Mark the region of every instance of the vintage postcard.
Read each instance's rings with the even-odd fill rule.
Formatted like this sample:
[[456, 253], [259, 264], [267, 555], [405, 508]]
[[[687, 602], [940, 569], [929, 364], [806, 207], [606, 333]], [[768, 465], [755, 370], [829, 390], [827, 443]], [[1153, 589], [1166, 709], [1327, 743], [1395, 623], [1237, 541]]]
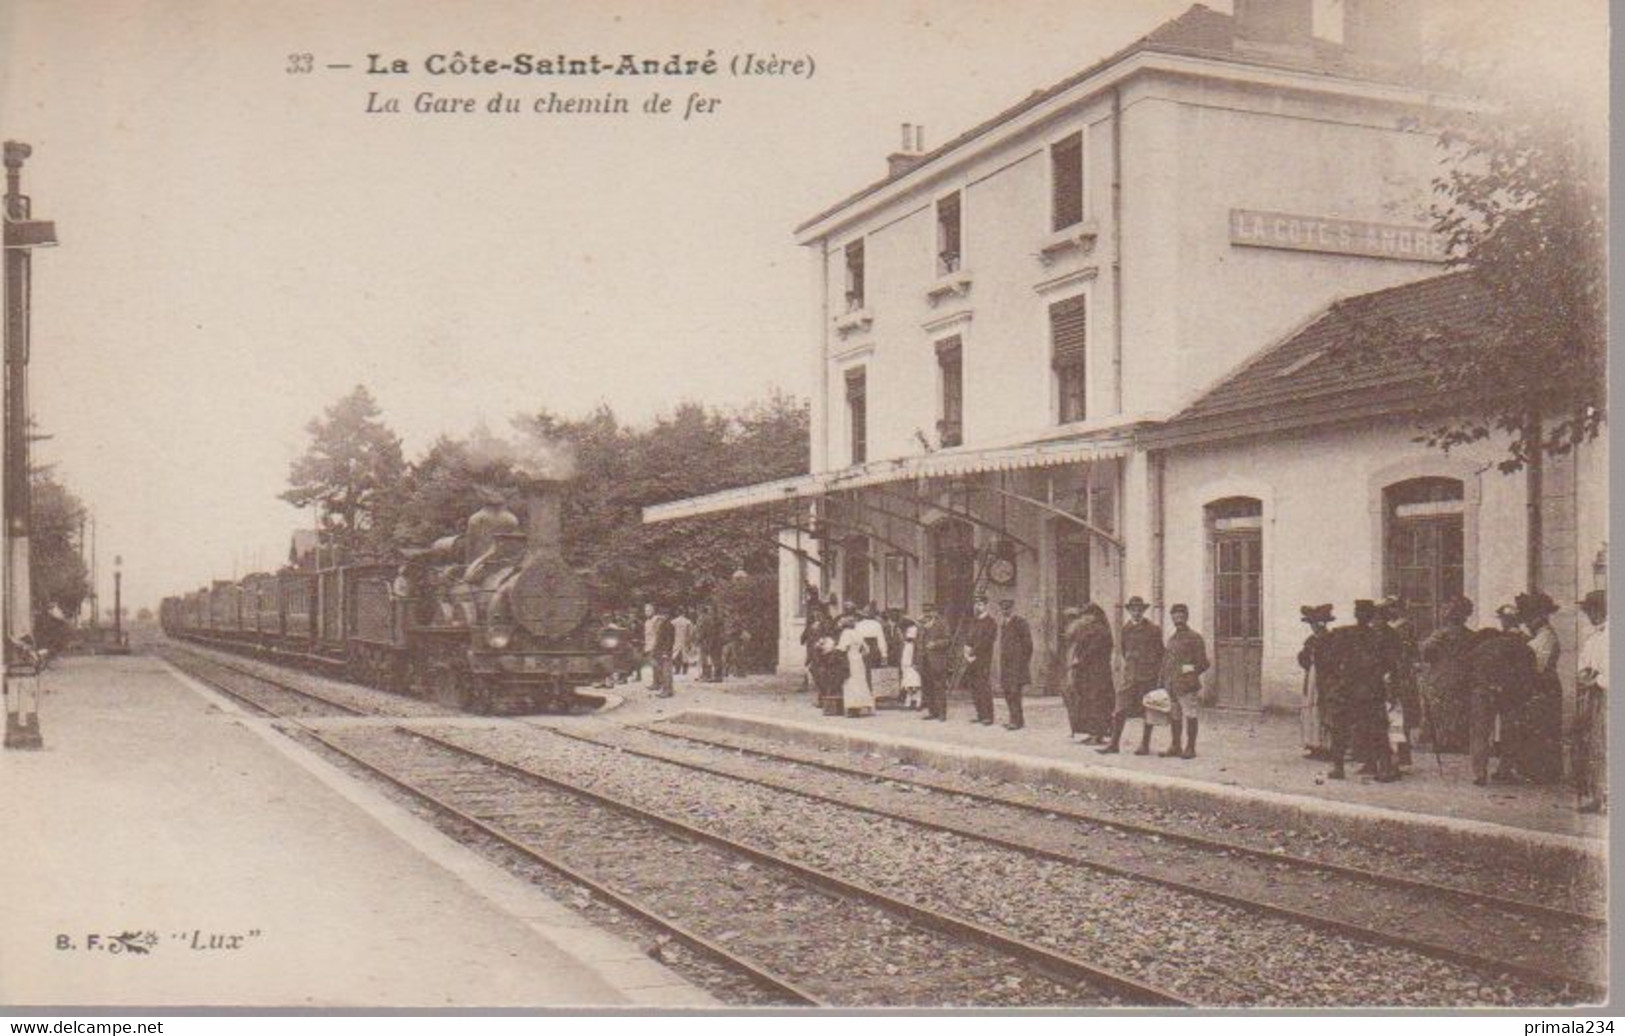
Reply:
[[1591, 1011], [1609, 1003], [1607, 254], [1609, 11], [1603, 0], [686, 0], [670, 3], [173, 0], [12, 0], [0, 6], [0, 137], [4, 142], [6, 748], [0, 754], [0, 1006], [6, 1013], [280, 1011], [1153, 1010], [1167, 1020], [1221, 1010]]

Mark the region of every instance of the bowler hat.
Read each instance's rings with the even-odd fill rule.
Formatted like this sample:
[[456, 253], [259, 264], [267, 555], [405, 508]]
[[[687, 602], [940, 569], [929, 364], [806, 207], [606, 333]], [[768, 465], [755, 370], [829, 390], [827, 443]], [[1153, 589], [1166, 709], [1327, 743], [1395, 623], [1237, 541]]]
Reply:
[[1606, 610], [1606, 591], [1602, 589], [1596, 589], [1588, 592], [1578, 603], [1584, 609]]
[[1378, 611], [1376, 603], [1369, 599], [1357, 599], [1354, 603], [1354, 614], [1356, 621], [1375, 617]]
[[1147, 601], [1137, 595], [1133, 595], [1125, 604], [1125, 608], [1129, 610], [1140, 609], [1144, 609], [1148, 607]]
[[1188, 606], [1182, 603], [1174, 603], [1169, 610], [1171, 614], [1176, 612], [1189, 616], [1189, 610]]
[[1335, 620], [1334, 606], [1330, 603], [1317, 605], [1304, 605], [1299, 608], [1304, 623], [1329, 623]]

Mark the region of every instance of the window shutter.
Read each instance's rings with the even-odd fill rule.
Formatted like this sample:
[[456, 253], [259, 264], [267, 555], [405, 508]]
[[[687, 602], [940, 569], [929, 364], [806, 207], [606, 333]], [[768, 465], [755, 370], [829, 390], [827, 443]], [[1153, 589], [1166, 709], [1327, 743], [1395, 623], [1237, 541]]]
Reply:
[[1050, 307], [1050, 317], [1052, 336], [1052, 366], [1057, 369], [1084, 365], [1086, 354], [1086, 300], [1084, 295], [1054, 303]]
[[1081, 222], [1083, 215], [1083, 187], [1082, 134], [1072, 134], [1051, 148], [1052, 170], [1052, 203], [1053, 229], [1058, 230]]
[[846, 397], [849, 402], [863, 399], [866, 394], [866, 367], [856, 367], [845, 372], [846, 390]]

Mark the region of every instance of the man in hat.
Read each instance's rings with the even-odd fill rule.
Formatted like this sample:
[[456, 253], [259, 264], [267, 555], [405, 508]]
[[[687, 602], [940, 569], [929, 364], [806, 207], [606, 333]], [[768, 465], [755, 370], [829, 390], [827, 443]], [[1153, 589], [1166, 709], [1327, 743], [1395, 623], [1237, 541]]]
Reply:
[[[1102, 754], [1114, 754], [1120, 752], [1120, 741], [1128, 718], [1143, 717], [1143, 700], [1145, 695], [1157, 687], [1165, 651], [1161, 627], [1146, 618], [1147, 601], [1135, 594], [1124, 605], [1129, 617], [1121, 627], [1119, 645], [1123, 660], [1122, 682], [1117, 693], [1109, 743], [1096, 751]], [[1149, 754], [1150, 725], [1142, 723], [1141, 754]]]
[[1323, 667], [1325, 685], [1322, 694], [1332, 722], [1330, 779], [1345, 779], [1344, 760], [1351, 746], [1358, 758], [1366, 759], [1380, 783], [1399, 780], [1399, 773], [1393, 761], [1387, 735], [1386, 682], [1391, 666], [1388, 635], [1377, 627], [1379, 611], [1374, 601], [1363, 599], [1354, 602], [1354, 624], [1330, 630], [1317, 653], [1317, 664]]
[[1524, 777], [1537, 783], [1554, 783], [1562, 776], [1562, 687], [1557, 667], [1561, 652], [1560, 640], [1548, 620], [1559, 609], [1550, 596], [1540, 590], [1517, 595], [1515, 603], [1522, 623], [1529, 636], [1529, 646], [1534, 655], [1535, 669], [1530, 698], [1525, 708], [1521, 723], [1522, 741], [1518, 767]]
[[672, 654], [675, 642], [675, 631], [669, 615], [669, 609], [663, 604], [658, 604], [653, 607], [653, 615], [648, 626], [648, 642], [653, 671], [653, 687], [656, 697], [668, 698], [673, 696]]
[[1472, 681], [1467, 656], [1476, 640], [1476, 633], [1465, 624], [1473, 612], [1473, 601], [1463, 596], [1455, 599], [1447, 605], [1440, 627], [1427, 637], [1420, 646], [1419, 653], [1424, 668], [1421, 677], [1423, 724], [1435, 752], [1464, 750], [1468, 745], [1467, 727], [1471, 706]]
[[1310, 632], [1298, 655], [1299, 666], [1304, 670], [1304, 704], [1301, 716], [1302, 739], [1306, 758], [1326, 758], [1329, 754], [1331, 732], [1322, 700], [1321, 683], [1317, 654], [1327, 635], [1329, 626], [1335, 618], [1333, 604], [1300, 606], [1301, 620], [1310, 626]]
[[1588, 592], [1578, 605], [1593, 628], [1580, 648], [1578, 663], [1574, 769], [1580, 813], [1596, 813], [1602, 811], [1606, 796], [1606, 749], [1608, 662], [1606, 591], [1599, 589]]
[[920, 670], [925, 713], [920, 719], [945, 721], [947, 714], [946, 697], [950, 673], [950, 652], [953, 637], [949, 624], [932, 602], [925, 602], [917, 636], [924, 663]]
[[1469, 721], [1469, 751], [1475, 786], [1485, 786], [1490, 778], [1488, 764], [1497, 718], [1501, 728], [1500, 760], [1493, 776], [1497, 780], [1513, 780], [1516, 772], [1520, 739], [1517, 720], [1527, 699], [1534, 676], [1534, 655], [1520, 629], [1516, 608], [1503, 604], [1496, 613], [1501, 625], [1499, 630], [1480, 630], [1467, 656], [1472, 685]]
[[1420, 702], [1417, 681], [1419, 654], [1415, 631], [1401, 598], [1390, 594], [1379, 603], [1381, 623], [1378, 628], [1389, 637], [1388, 650], [1391, 667], [1388, 678], [1388, 701], [1399, 706], [1400, 731], [1397, 740], [1397, 765], [1404, 767], [1412, 765], [1411, 743], [1420, 723]]
[[1034, 648], [1030, 627], [1026, 620], [1014, 611], [1015, 601], [1011, 598], [1003, 598], [999, 603], [998, 629], [996, 645], [1000, 687], [1007, 706], [1008, 714], [1006, 729], [1019, 731], [1024, 725], [1023, 705], [1022, 698], [1025, 686], [1030, 682], [1030, 669]]
[[965, 681], [971, 693], [976, 711], [974, 722], [991, 726], [995, 722], [990, 673], [998, 627], [997, 622], [989, 613], [988, 600], [985, 595], [977, 594], [974, 603], [974, 616], [969, 625], [964, 645]]
[[[1175, 627], [1166, 644], [1162, 664], [1161, 681], [1173, 700], [1171, 720], [1172, 740], [1169, 748], [1160, 754], [1165, 757], [1194, 758], [1197, 739], [1202, 675], [1209, 667], [1204, 638], [1188, 626], [1189, 610], [1186, 605], [1176, 603], [1169, 610], [1169, 616]], [[1183, 736], [1185, 743], [1182, 750], [1180, 742]]]

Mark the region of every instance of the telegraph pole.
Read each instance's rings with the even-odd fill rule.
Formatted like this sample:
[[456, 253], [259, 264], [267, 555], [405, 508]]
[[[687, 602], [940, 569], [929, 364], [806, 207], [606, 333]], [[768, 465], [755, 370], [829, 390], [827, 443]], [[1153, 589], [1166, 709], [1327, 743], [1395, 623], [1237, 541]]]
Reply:
[[28, 145], [7, 140], [2, 148], [6, 179], [3, 242], [6, 310], [4, 327], [5, 379], [4, 397], [5, 517], [4, 697], [6, 708], [5, 748], [36, 749], [43, 747], [38, 718], [39, 654], [33, 637], [30, 562], [31, 489], [27, 368], [30, 350], [31, 248], [56, 244], [54, 223], [32, 220], [30, 199], [21, 192], [20, 170], [32, 151]]
[[115, 589], [114, 626], [114, 640], [115, 648], [121, 648], [123, 644], [121, 593], [121, 571], [122, 559], [121, 555], [115, 555], [115, 566], [114, 575]]

